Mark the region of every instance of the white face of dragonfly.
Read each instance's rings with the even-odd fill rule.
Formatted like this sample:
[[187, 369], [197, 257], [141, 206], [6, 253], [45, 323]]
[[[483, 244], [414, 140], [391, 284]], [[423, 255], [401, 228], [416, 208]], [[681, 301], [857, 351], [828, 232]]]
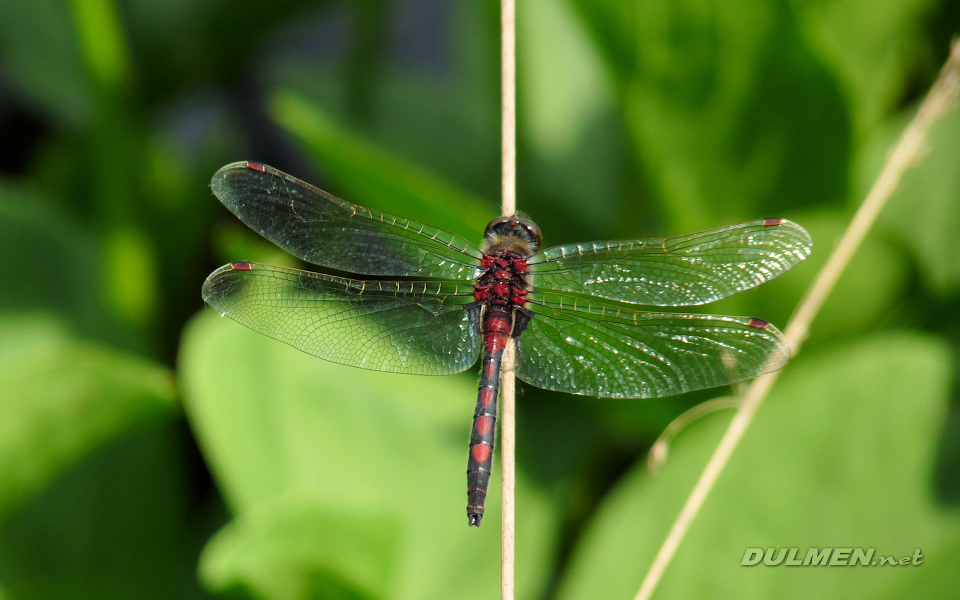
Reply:
[[482, 249], [485, 253], [492, 248], [521, 253], [525, 256], [530, 256], [538, 251], [542, 243], [542, 235], [537, 225], [531, 220], [519, 216], [507, 217], [497, 217], [489, 223], [484, 234], [484, 243]]

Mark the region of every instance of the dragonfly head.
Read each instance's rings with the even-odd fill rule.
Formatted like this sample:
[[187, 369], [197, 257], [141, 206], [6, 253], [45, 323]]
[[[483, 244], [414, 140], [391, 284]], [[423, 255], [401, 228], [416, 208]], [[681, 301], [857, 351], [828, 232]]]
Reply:
[[496, 218], [489, 223], [484, 234], [486, 245], [501, 245], [513, 243], [519, 244], [528, 256], [538, 251], [542, 243], [542, 235], [538, 226], [530, 219], [516, 215], [511, 217], [504, 216]]

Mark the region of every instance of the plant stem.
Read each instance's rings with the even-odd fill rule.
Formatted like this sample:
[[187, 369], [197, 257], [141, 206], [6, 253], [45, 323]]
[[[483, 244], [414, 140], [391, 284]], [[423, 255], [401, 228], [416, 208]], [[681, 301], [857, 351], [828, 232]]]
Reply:
[[[501, 452], [502, 474], [501, 492], [502, 504], [501, 572], [501, 600], [514, 600], [515, 566], [515, 376], [514, 372], [515, 356], [515, 340], [511, 338], [505, 351], [502, 366], [502, 390], [501, 415], [502, 447]], [[515, 0], [501, 0], [502, 152], [502, 215], [511, 216], [516, 213], [516, 87], [515, 64]]]

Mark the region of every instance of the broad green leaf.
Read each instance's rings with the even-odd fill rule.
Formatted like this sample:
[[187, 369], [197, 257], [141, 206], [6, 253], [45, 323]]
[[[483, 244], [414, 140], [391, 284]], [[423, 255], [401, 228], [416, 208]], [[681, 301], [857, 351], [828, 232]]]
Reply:
[[0, 311], [49, 310], [67, 317], [80, 335], [112, 339], [118, 335], [102, 293], [106, 278], [102, 264], [103, 257], [93, 233], [80, 225], [57, 207], [56, 202], [34, 187], [3, 180], [0, 184], [0, 254], [5, 258], [0, 264], [0, 274], [9, 285], [0, 286]]
[[497, 213], [497, 205], [483, 200], [435, 174], [376, 146], [331, 118], [324, 110], [292, 92], [279, 92], [273, 97], [272, 112], [278, 123], [303, 144], [338, 184], [347, 201], [423, 221], [471, 239], [479, 240], [486, 224]]
[[[798, 548], [803, 558], [808, 548], [839, 547], [876, 548], [877, 556], [912, 556], [917, 548], [943, 565], [960, 560], [956, 540], [960, 534], [960, 513], [938, 506], [928, 482], [938, 447], [952, 377], [950, 350], [937, 338], [904, 332], [874, 335], [818, 355], [796, 359], [783, 374], [723, 472], [665, 574], [655, 597], [817, 598], [888, 597], [889, 590], [907, 590], [920, 580], [938, 582], [929, 597], [951, 597], [960, 583], [956, 569], [947, 574], [923, 567], [740, 567], [746, 548]], [[667, 463], [654, 478], [639, 464], [610, 495], [576, 549], [559, 597], [565, 600], [576, 598], [629, 598], [635, 593], [659, 546], [731, 418], [717, 414], [697, 423], [675, 440]]]
[[523, 128], [534, 151], [548, 158], [564, 157], [572, 152], [601, 113], [610, 108], [613, 101], [611, 83], [596, 53], [570, 6], [564, 3], [543, 0], [519, 3], [517, 20], [518, 32], [518, 93], [519, 109], [524, 116], [517, 124]]
[[[914, 75], [915, 64], [922, 55], [930, 51], [925, 22], [936, 7], [937, 0], [901, 0], [894, 2], [864, 2], [860, 0], [795, 0], [791, 3], [802, 36], [811, 49], [835, 75], [843, 90], [857, 133], [862, 135], [871, 130], [897, 104]], [[931, 50], [946, 52], [946, 47]]]
[[849, 141], [847, 117], [838, 89], [822, 66], [802, 45], [786, 6], [773, 0], [740, 0], [733, 2], [693, 0], [655, 0], [634, 3], [581, 1], [577, 4], [616, 80], [620, 102], [641, 172], [669, 225], [669, 234], [686, 233], [713, 227], [720, 215], [754, 218], [763, 207], [805, 206], [816, 200], [842, 197], [846, 192], [845, 171]]
[[[927, 150], [917, 166], [904, 174], [899, 187], [881, 214], [880, 223], [885, 230], [893, 233], [909, 251], [916, 262], [923, 282], [934, 294], [942, 298], [954, 297], [960, 290], [960, 146], [957, 141], [960, 137], [960, 111], [954, 109], [947, 117], [933, 126], [927, 139]], [[880, 169], [890, 144], [906, 121], [899, 119], [867, 142], [861, 161], [861, 188], [865, 188], [869, 177]]]
[[62, 0], [38, 0], [28, 3], [0, 2], [0, 53], [4, 58], [5, 78], [19, 94], [25, 97], [34, 109], [50, 114], [56, 120], [72, 126], [88, 125], [94, 114], [94, 91], [85, 69], [79, 46], [72, 7]]
[[387, 516], [371, 515], [362, 511], [350, 511], [340, 514], [320, 508], [309, 496], [292, 495], [268, 502], [244, 513], [219, 532], [206, 548], [200, 564], [200, 576], [221, 594], [234, 590], [247, 590], [250, 596], [281, 600], [303, 598], [389, 598], [388, 582], [395, 576], [394, 564], [398, 559], [398, 532], [403, 529], [403, 524]]
[[192, 454], [184, 446], [184, 429], [171, 410], [150, 422], [133, 424], [115, 439], [88, 453], [61, 473], [0, 526], [0, 576], [11, 597], [23, 600], [70, 600], [86, 598], [106, 600], [128, 598], [153, 600], [205, 598], [196, 579], [196, 564], [202, 543], [223, 518], [221, 506], [210, 502], [199, 508], [196, 496], [186, 484], [196, 472]]
[[642, 226], [643, 200], [624, 190], [622, 168], [627, 162], [623, 125], [617, 109], [612, 80], [588, 32], [571, 6], [562, 2], [536, 0], [518, 4], [517, 29], [517, 78], [519, 157], [518, 171], [520, 208], [536, 220], [548, 235], [545, 241], [548, 245], [597, 237], [601, 235], [627, 237], [639, 235]]
[[[243, 520], [248, 512], [275, 505], [290, 494], [313, 507], [304, 510], [304, 527], [313, 529], [318, 521], [345, 515], [372, 515], [397, 525], [396, 551], [387, 587], [390, 598], [495, 597], [499, 578], [499, 492], [493, 484], [481, 529], [467, 528], [465, 508], [467, 440], [477, 392], [474, 376], [420, 377], [379, 373], [335, 365], [309, 356], [206, 311], [189, 325], [180, 351], [181, 379], [187, 411], [206, 459], [231, 509]], [[556, 525], [541, 495], [521, 478], [518, 495], [518, 560], [529, 567], [518, 579], [519, 597], [533, 597], [545, 582], [547, 561], [551, 560]], [[307, 571], [320, 569], [316, 551], [304, 549]], [[363, 590], [384, 590], [380, 579], [357, 582]], [[257, 573], [242, 574], [230, 566], [230, 579], [250, 581]], [[471, 572], [471, 584], [465, 587], [461, 573]], [[211, 583], [223, 582], [226, 577], [215, 576]]]
[[[257, 60], [266, 63], [262, 73], [267, 88], [296, 94], [323, 111], [329, 118], [383, 152], [436, 173], [488, 199], [486, 210], [495, 211], [500, 185], [499, 52], [492, 6], [481, 3], [449, 3], [429, 7], [415, 3], [400, 3], [385, 12], [364, 3], [353, 7], [361, 18], [353, 35], [379, 38], [377, 43], [359, 45], [338, 34], [337, 18], [320, 19], [322, 25], [310, 35], [315, 39], [322, 39], [329, 51], [307, 56], [300, 53], [280, 52]], [[337, 184], [341, 184], [338, 174], [321, 162], [318, 167]]]
[[60, 323], [50, 318], [22, 313], [0, 316], [0, 478], [0, 521], [6, 518], [27, 499], [92, 450], [132, 427], [175, 411], [175, 393], [169, 371], [152, 362], [116, 351], [100, 344], [73, 338]]

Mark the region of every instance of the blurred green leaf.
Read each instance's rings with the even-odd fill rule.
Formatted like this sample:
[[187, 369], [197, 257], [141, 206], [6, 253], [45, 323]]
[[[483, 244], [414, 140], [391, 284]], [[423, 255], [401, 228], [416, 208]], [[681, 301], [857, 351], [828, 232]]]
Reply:
[[[187, 410], [204, 454], [231, 508], [242, 519], [248, 511], [275, 504], [290, 494], [315, 504], [305, 515], [304, 528], [317, 528], [317, 518], [328, 520], [344, 514], [369, 514], [398, 526], [394, 567], [387, 587], [392, 598], [495, 597], [499, 570], [499, 494], [495, 483], [491, 488], [484, 525], [479, 530], [467, 527], [465, 512], [465, 465], [469, 428], [477, 391], [474, 377], [458, 376], [432, 378], [379, 373], [335, 365], [310, 356], [207, 312], [190, 324], [181, 347], [180, 374]], [[542, 496], [521, 477], [518, 483], [518, 563], [528, 565], [518, 580], [518, 597], [531, 598], [543, 588], [552, 554], [556, 523]], [[315, 550], [304, 556], [307, 572], [320, 568]], [[380, 580], [363, 582], [363, 589], [383, 590]], [[258, 576], [254, 573], [243, 576], [233, 571], [231, 578], [250, 581]], [[462, 573], [471, 573], [471, 585], [464, 589]]]
[[0, 264], [0, 275], [11, 284], [0, 287], [0, 310], [50, 310], [67, 317], [79, 334], [110, 339], [116, 334], [102, 291], [105, 284], [102, 256], [93, 233], [85, 228], [38, 189], [29, 186], [0, 180], [0, 254], [5, 258]]
[[[374, 33], [377, 38], [390, 37], [389, 41], [378, 39], [374, 45], [379, 56], [366, 47], [339, 36], [338, 19], [345, 16], [335, 10], [319, 19], [316, 36], [324, 40], [325, 51], [308, 61], [302, 56], [279, 52], [268, 59], [269, 88], [300, 95], [334, 120], [377, 147], [438, 174], [488, 199], [489, 209], [494, 212], [500, 186], [499, 57], [493, 6], [481, 3], [445, 3], [431, 5], [415, 2], [402, 2], [391, 6], [389, 19], [382, 19], [386, 11], [359, 6], [380, 30]], [[355, 34], [370, 37], [368, 24]]]
[[[810, 547], [874, 547], [879, 555], [907, 556], [920, 547], [924, 555], [948, 563], [960, 560], [956, 540], [960, 532], [960, 517], [935, 505], [929, 482], [951, 382], [951, 351], [937, 339], [906, 332], [875, 335], [817, 355], [798, 358], [781, 378], [736, 451], [668, 569], [658, 591], [664, 597], [811, 598], [886, 597], [890, 589], [908, 590], [911, 582], [931, 576], [927, 564], [919, 567], [830, 568], [740, 567], [746, 547], [798, 547], [803, 554]], [[699, 422], [675, 440], [667, 463], [657, 478], [651, 478], [639, 464], [610, 496], [577, 549], [559, 598], [629, 597], [635, 593], [657, 549], [730, 419], [717, 414]], [[950, 597], [960, 583], [955, 569], [939, 578], [938, 589], [930, 597]]]
[[149, 320], [157, 310], [158, 291], [156, 265], [152, 250], [146, 238], [133, 228], [122, 227], [111, 231], [105, 242], [107, 283], [106, 288], [115, 312], [124, 322], [139, 323]]
[[126, 84], [130, 71], [130, 60], [115, 3], [111, 0], [72, 0], [74, 21], [79, 34], [81, 51], [84, 56], [88, 69], [97, 84], [107, 90], [116, 90]]
[[223, 518], [221, 507], [214, 503], [199, 503], [182, 484], [194, 471], [188, 462], [192, 455], [182, 447], [182, 424], [169, 412], [152, 421], [132, 424], [118, 438], [81, 457], [79, 463], [62, 472], [0, 527], [0, 578], [12, 597], [24, 600], [56, 600], [134, 598], [153, 600], [205, 598], [196, 581], [196, 562], [202, 543]]
[[[955, 296], [960, 290], [960, 142], [960, 111], [954, 111], [933, 127], [928, 138], [928, 151], [917, 167], [906, 172], [899, 187], [881, 214], [880, 223], [885, 230], [893, 233], [912, 255], [918, 266], [923, 282], [933, 293], [941, 298]], [[865, 188], [868, 177], [880, 169], [891, 142], [903, 127], [905, 119], [899, 119], [869, 140], [860, 159], [861, 188]]]
[[225, 223], [215, 231], [214, 245], [218, 262], [224, 263], [244, 260], [291, 268], [303, 268], [304, 264], [275, 245], [252, 231], [239, 221]]
[[797, 17], [800, 32], [811, 49], [835, 75], [843, 90], [856, 132], [861, 136], [871, 130], [899, 101], [909, 81], [919, 55], [930, 50], [923, 26], [937, 4], [936, 0], [903, 0], [895, 2], [863, 2], [859, 0], [794, 0], [791, 5]]
[[481, 237], [481, 230], [497, 211], [497, 206], [458, 188], [441, 177], [377, 147], [333, 120], [321, 109], [294, 93], [280, 92], [273, 98], [272, 113], [279, 124], [300, 141], [343, 189], [346, 200], [423, 221], [472, 239]]
[[36, 0], [32, 2], [0, 2], [0, 54], [3, 58], [5, 80], [30, 101], [32, 109], [50, 115], [56, 120], [74, 127], [86, 124], [92, 119], [94, 110], [94, 96], [92, 86], [81, 56], [70, 4], [61, 0]]
[[638, 156], [638, 168], [650, 182], [651, 191], [669, 225], [668, 234], [687, 233], [714, 227], [720, 214], [743, 219], [756, 217], [763, 206], [804, 206], [813, 201], [844, 196], [849, 133], [846, 112], [837, 88], [821, 65], [806, 51], [791, 23], [791, 16], [783, 4], [775, 1], [657, 0], [627, 4], [605, 0], [576, 3], [616, 80], [627, 129]]
[[47, 317], [7, 314], [0, 316], [0, 387], [3, 391], [0, 414], [0, 521], [8, 517], [17, 506], [94, 448], [135, 425], [174, 411], [175, 392], [169, 372], [151, 362], [115, 351], [101, 345], [72, 338], [61, 324]]
[[293, 495], [262, 504], [244, 513], [221, 531], [206, 548], [200, 567], [201, 577], [220, 593], [248, 589], [250, 596], [283, 600], [303, 598], [359, 598], [370, 599], [391, 597], [388, 582], [397, 575], [393, 571], [397, 555], [397, 534], [402, 527], [393, 518], [354, 511], [341, 514], [323, 510], [310, 498]]
[[518, 34], [518, 100], [521, 104], [519, 110], [525, 117], [517, 123], [527, 132], [527, 139], [535, 152], [548, 157], [561, 157], [570, 153], [581, 138], [588, 133], [585, 129], [604, 111], [612, 106], [613, 98], [609, 79], [597, 54], [568, 4], [543, 0], [519, 3], [517, 20]]
[[547, 245], [595, 238], [599, 236], [636, 237], [649, 221], [642, 217], [643, 199], [624, 189], [624, 167], [627, 162], [622, 120], [618, 114], [612, 82], [607, 68], [575, 11], [568, 4], [538, 0], [519, 4], [517, 20], [518, 172], [518, 201], [522, 210], [533, 217], [548, 235]]

